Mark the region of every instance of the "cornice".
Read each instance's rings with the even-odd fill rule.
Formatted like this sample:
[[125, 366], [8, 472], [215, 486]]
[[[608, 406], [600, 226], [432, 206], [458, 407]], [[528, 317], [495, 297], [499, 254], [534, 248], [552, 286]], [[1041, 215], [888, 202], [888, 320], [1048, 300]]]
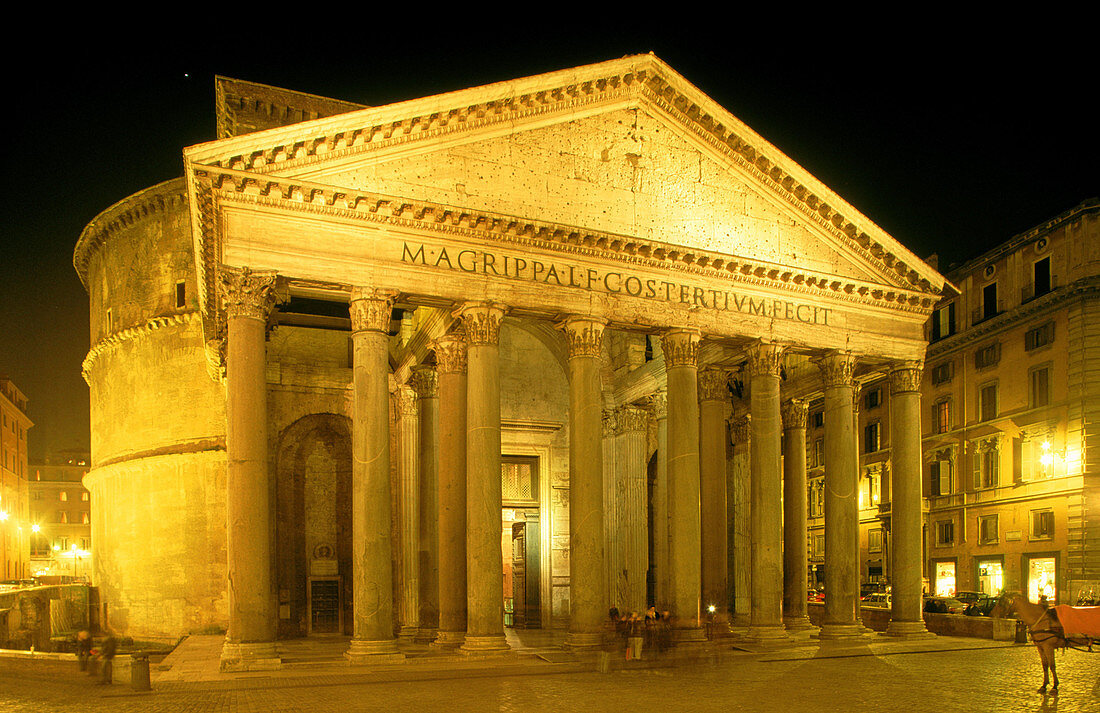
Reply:
[[267, 174], [277, 171], [300, 170], [322, 162], [337, 161], [393, 147], [500, 124], [513, 125], [536, 116], [557, 113], [569, 116], [592, 104], [643, 101], [752, 176], [832, 238], [870, 264], [898, 288], [932, 294], [942, 293], [942, 277], [804, 170], [653, 55], [628, 57], [610, 62], [351, 113], [252, 135], [251, 141], [228, 141], [191, 147], [184, 154], [189, 161], [205, 164], [210, 169], [228, 169]]
[[87, 269], [92, 252], [107, 241], [109, 237], [120, 230], [131, 227], [147, 219], [186, 205], [188, 200], [187, 187], [184, 177], [180, 177], [155, 185], [124, 198], [100, 213], [88, 223], [82, 232], [74, 249], [73, 265], [82, 283], [87, 287]]
[[456, 237], [624, 263], [631, 266], [668, 270], [731, 281], [736, 284], [774, 290], [815, 300], [824, 295], [835, 301], [927, 316], [939, 298], [937, 293], [885, 286], [769, 262], [748, 259], [569, 225], [376, 193], [322, 185], [294, 179], [280, 179], [241, 171], [195, 167], [193, 177], [198, 185], [199, 203], [196, 219], [202, 254], [210, 260], [218, 251], [213, 212], [224, 203], [231, 202], [249, 206], [273, 208], [437, 233]]
[[140, 325], [122, 330], [109, 335], [98, 341], [88, 352], [81, 365], [81, 373], [84, 381], [90, 385], [90, 372], [97, 360], [105, 354], [115, 350], [123, 344], [127, 342], [141, 339], [159, 330], [175, 326], [186, 325], [197, 320], [199, 316], [198, 312], [192, 310], [171, 315], [153, 318]]

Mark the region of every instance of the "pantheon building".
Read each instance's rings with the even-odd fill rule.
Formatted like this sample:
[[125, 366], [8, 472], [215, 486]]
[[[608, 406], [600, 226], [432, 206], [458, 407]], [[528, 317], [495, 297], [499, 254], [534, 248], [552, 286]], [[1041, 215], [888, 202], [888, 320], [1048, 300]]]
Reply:
[[859, 637], [857, 388], [865, 379], [888, 379], [892, 410], [891, 635], [922, 636], [920, 389], [929, 313], [950, 286], [937, 272], [654, 55], [643, 55], [373, 108], [221, 77], [216, 81], [218, 139], [183, 150], [185, 175], [124, 199], [95, 218], [80, 236], [73, 260], [90, 296], [90, 350], [82, 368], [91, 392], [94, 579], [114, 630], [143, 639], [225, 631], [224, 669], [278, 667], [278, 640], [328, 633], [347, 636], [350, 663], [395, 660], [415, 644], [481, 656], [508, 651], [505, 626], [561, 628], [571, 650], [599, 647], [610, 607], [639, 613], [652, 603], [671, 615], [676, 646], [694, 646], [713, 625], [755, 642], [782, 639], [807, 621], [806, 403], [824, 399], [825, 607], [821, 638]]

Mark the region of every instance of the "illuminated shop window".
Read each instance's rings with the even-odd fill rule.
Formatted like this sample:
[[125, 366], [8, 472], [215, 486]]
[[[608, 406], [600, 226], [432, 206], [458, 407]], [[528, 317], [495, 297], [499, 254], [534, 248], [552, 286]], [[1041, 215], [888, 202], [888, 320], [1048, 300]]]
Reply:
[[1056, 601], [1056, 559], [1052, 557], [1036, 557], [1030, 559], [1028, 565], [1028, 598], [1035, 603], [1043, 596], [1052, 604]]
[[947, 562], [937, 562], [935, 565], [935, 573], [934, 588], [936, 596], [954, 596], [956, 589], [956, 569], [954, 560]]

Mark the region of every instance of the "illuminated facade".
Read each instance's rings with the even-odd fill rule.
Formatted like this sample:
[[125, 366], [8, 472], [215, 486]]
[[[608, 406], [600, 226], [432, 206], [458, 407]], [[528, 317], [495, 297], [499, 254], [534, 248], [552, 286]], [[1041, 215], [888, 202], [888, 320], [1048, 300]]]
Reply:
[[332, 631], [350, 635], [349, 661], [392, 660], [409, 640], [474, 654], [507, 650], [503, 626], [568, 626], [568, 646], [582, 651], [599, 645], [609, 606], [641, 612], [650, 601], [673, 613], [678, 643], [702, 641], [705, 606], [751, 640], [775, 639], [809, 623], [806, 616], [806, 402], [823, 398], [830, 560], [823, 638], [860, 636], [858, 616], [855, 384], [877, 378], [891, 394], [894, 411], [893, 635], [921, 635], [921, 478], [919, 394], [927, 317], [943, 293], [944, 278], [657, 58], [642, 55], [373, 109], [222, 78], [217, 81], [219, 139], [184, 150], [185, 176], [132, 196], [99, 215], [82, 233], [73, 261], [90, 295], [91, 349], [83, 365], [92, 403], [92, 515], [95, 579], [117, 629], [152, 637], [226, 626], [225, 668], [277, 667], [277, 639]]
[[86, 454], [64, 453], [47, 457], [44, 463], [34, 463], [29, 466], [28, 486], [30, 505], [31, 539], [31, 564], [34, 576], [65, 576], [88, 577], [91, 569], [91, 512], [90, 493], [81, 482], [88, 471], [88, 458]]
[[11, 380], [0, 376], [0, 475], [0, 578], [8, 581], [29, 578], [29, 534], [27, 468], [27, 433], [33, 424], [26, 415], [27, 399]]

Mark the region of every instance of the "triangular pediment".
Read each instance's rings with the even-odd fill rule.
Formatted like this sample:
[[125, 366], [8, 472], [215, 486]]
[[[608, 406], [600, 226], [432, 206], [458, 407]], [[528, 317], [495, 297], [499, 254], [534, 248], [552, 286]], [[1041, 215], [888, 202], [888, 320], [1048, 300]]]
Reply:
[[240, 184], [272, 182], [288, 196], [288, 183], [299, 182], [307, 191], [339, 196], [360, 193], [438, 206], [435, 211], [458, 210], [615, 236], [665, 252], [704, 253], [777, 271], [789, 269], [838, 279], [848, 289], [896, 288], [931, 295], [942, 290], [944, 279], [851, 206], [658, 59], [649, 54], [330, 117], [192, 147], [185, 154], [192, 167], [206, 166], [232, 172]]

